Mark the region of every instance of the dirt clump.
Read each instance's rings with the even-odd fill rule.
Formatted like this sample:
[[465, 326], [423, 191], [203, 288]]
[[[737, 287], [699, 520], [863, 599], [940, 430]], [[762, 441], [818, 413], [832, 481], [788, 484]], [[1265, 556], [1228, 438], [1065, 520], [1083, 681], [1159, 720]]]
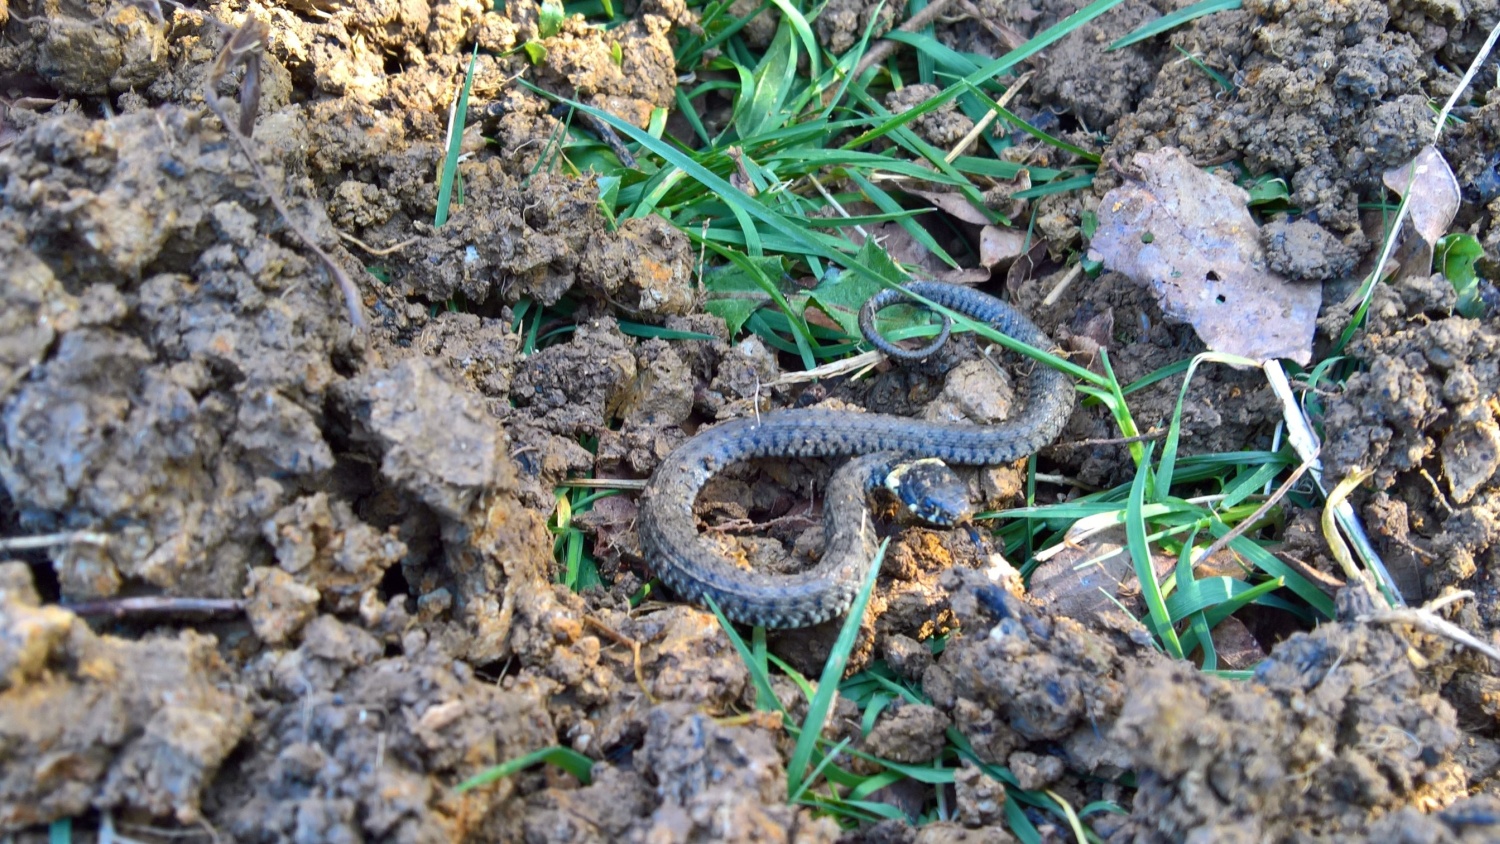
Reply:
[[[1410, 278], [1374, 289], [1370, 310], [1370, 329], [1355, 338], [1349, 350], [1368, 364], [1367, 370], [1352, 375], [1326, 410], [1327, 440], [1324, 458], [1337, 478], [1367, 467], [1374, 470], [1370, 482], [1376, 491], [1365, 506], [1371, 528], [1380, 538], [1393, 568], [1417, 572], [1421, 592], [1408, 596], [1415, 601], [1438, 594], [1443, 587], [1487, 580], [1493, 568], [1500, 532], [1500, 440], [1494, 396], [1500, 393], [1500, 334], [1483, 321], [1453, 316], [1454, 289], [1443, 277]], [[1492, 618], [1490, 590], [1481, 590], [1482, 617]]]
[[[1451, 760], [1459, 738], [1453, 707], [1438, 696], [1438, 685], [1411, 642], [1387, 627], [1332, 622], [1283, 642], [1256, 670], [1254, 684], [1241, 686], [1218, 681], [1175, 663], [1150, 666], [1130, 678], [1133, 692], [1114, 729], [1141, 778], [1130, 826], [1134, 841], [1172, 841], [1201, 836], [1249, 835], [1249, 840], [1283, 839], [1299, 833], [1361, 835], [1386, 811], [1411, 803], [1447, 804], [1465, 791], [1464, 773]], [[1368, 600], [1353, 589], [1340, 593], [1341, 616], [1360, 613]]]
[[453, 840], [472, 834], [477, 818], [515, 798], [515, 784], [506, 780], [482, 792], [462, 796], [451, 787], [482, 768], [549, 745], [555, 734], [539, 687], [517, 682], [504, 689], [484, 680], [417, 629], [401, 636], [399, 656], [385, 656], [385, 646], [372, 633], [321, 615], [305, 628], [298, 648], [266, 651], [246, 667], [257, 691], [256, 728], [211, 797], [237, 840], [275, 842], [306, 835], [325, 841], [376, 837], [397, 841]]
[[837, 826], [828, 818], [813, 819], [809, 810], [785, 805], [786, 776], [774, 733], [763, 728], [721, 726], [709, 717], [682, 706], [658, 706], [646, 715], [646, 730], [637, 761], [645, 777], [606, 776], [591, 786], [574, 791], [550, 790], [536, 798], [524, 823], [527, 840], [550, 842], [559, 841], [669, 840], [686, 842], [791, 840], [828, 843], [838, 839]]
[[80, 618], [54, 605], [42, 605], [25, 563], [0, 563], [0, 761], [0, 829], [12, 830], [98, 810], [169, 818], [188, 826], [203, 820], [205, 795], [226, 759], [250, 729], [253, 713], [247, 690], [216, 652], [214, 638], [190, 631], [131, 640], [95, 634]]

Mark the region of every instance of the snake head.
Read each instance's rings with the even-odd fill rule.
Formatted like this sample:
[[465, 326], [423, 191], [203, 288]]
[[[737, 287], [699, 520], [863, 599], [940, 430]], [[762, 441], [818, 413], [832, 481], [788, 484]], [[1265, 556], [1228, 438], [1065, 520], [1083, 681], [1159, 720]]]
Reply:
[[968, 495], [968, 487], [944, 462], [936, 458], [925, 458], [897, 465], [886, 477], [885, 485], [915, 518], [935, 526], [952, 527], [969, 521], [973, 514]]

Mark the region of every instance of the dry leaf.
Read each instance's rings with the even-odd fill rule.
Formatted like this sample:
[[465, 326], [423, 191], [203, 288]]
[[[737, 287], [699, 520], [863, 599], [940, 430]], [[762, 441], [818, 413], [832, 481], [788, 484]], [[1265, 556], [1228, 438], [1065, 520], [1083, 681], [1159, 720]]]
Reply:
[[916, 188], [903, 183], [902, 188], [905, 192], [926, 200], [955, 219], [974, 225], [987, 225], [990, 221], [988, 217], [974, 206], [966, 196], [957, 192], [943, 192]]
[[1133, 160], [1142, 181], [1130, 181], [1106, 195], [1099, 205], [1099, 227], [1090, 246], [1090, 257], [1154, 290], [1166, 317], [1191, 324], [1208, 348], [1261, 361], [1285, 357], [1304, 364], [1310, 360], [1315, 321], [1321, 300], [1321, 284], [1292, 282], [1267, 269], [1257, 227], [1247, 208], [1248, 194], [1237, 186], [1199, 170], [1176, 149], [1169, 148], [1136, 155]]
[[1026, 232], [1015, 229], [986, 226], [981, 230], [980, 241], [980, 265], [990, 270], [999, 265], [1007, 265], [1025, 252], [1026, 242]]
[[[971, 284], [987, 281], [990, 275], [987, 269], [953, 269], [934, 255], [896, 222], [888, 222], [862, 228], [879, 243], [894, 262], [917, 268], [918, 277], [958, 284]], [[854, 226], [839, 230], [856, 245], [862, 245], [865, 238]]]
[[1461, 198], [1459, 185], [1447, 162], [1436, 148], [1428, 145], [1410, 163], [1383, 173], [1383, 183], [1391, 190], [1407, 199], [1409, 218], [1416, 232], [1430, 245], [1446, 234], [1459, 209]]

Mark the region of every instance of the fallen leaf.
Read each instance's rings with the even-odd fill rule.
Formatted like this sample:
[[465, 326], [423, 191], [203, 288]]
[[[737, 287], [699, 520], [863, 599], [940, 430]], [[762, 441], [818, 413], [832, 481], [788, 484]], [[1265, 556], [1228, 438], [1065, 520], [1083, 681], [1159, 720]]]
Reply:
[[1031, 279], [1036, 269], [1047, 256], [1047, 244], [1040, 240], [1035, 240], [1026, 252], [1012, 261], [1006, 272], [1005, 289], [1014, 297], [1018, 297], [1022, 286]]
[[1026, 247], [1026, 233], [1017, 229], [996, 227], [987, 225], [981, 230], [980, 241], [980, 265], [988, 269], [1003, 264], [1007, 266], [1024, 252]]
[[1137, 154], [1132, 161], [1141, 177], [1109, 192], [1098, 206], [1099, 226], [1090, 245], [1090, 258], [1153, 289], [1166, 317], [1189, 323], [1209, 349], [1262, 361], [1282, 357], [1304, 364], [1309, 361], [1321, 290], [1320, 284], [1292, 282], [1267, 269], [1257, 227], [1247, 208], [1247, 191], [1197, 168], [1177, 149], [1165, 148], [1156, 152]]
[[[958, 284], [970, 284], [987, 281], [990, 275], [987, 269], [954, 269], [943, 262], [897, 223], [888, 222], [876, 225], [862, 227], [869, 237], [885, 250], [892, 260], [915, 269], [912, 275], [913, 279], [928, 279]], [[866, 238], [856, 227], [846, 227], [839, 230], [853, 243], [862, 245]]]
[[943, 192], [918, 188], [903, 184], [902, 189], [906, 192], [926, 200], [942, 211], [956, 219], [969, 224], [983, 226], [990, 224], [990, 217], [975, 207], [966, 196], [957, 192]]
[[1461, 199], [1459, 185], [1447, 162], [1435, 147], [1428, 145], [1410, 163], [1383, 173], [1383, 182], [1391, 190], [1407, 200], [1409, 226], [1421, 240], [1406, 238], [1395, 254], [1401, 276], [1425, 276], [1431, 272], [1436, 241], [1446, 234], [1457, 213]]
[[1428, 145], [1408, 164], [1383, 173], [1383, 182], [1390, 190], [1407, 199], [1409, 218], [1415, 230], [1430, 246], [1447, 233], [1459, 209], [1461, 198], [1459, 185], [1447, 162], [1436, 148]]

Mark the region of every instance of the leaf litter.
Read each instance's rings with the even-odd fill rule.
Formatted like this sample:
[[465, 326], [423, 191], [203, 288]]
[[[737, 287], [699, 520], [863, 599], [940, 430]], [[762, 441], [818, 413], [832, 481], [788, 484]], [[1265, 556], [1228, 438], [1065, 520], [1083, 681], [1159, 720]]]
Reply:
[[1170, 319], [1190, 324], [1210, 349], [1260, 361], [1285, 357], [1304, 365], [1311, 360], [1313, 334], [1321, 297], [1320, 285], [1290, 281], [1268, 269], [1257, 226], [1248, 209], [1249, 193], [1231, 183], [1201, 170], [1174, 148], [1135, 155], [1129, 182], [1109, 192], [1099, 205], [1099, 227], [1091, 243], [1090, 257], [1154, 291], [1164, 314]]

